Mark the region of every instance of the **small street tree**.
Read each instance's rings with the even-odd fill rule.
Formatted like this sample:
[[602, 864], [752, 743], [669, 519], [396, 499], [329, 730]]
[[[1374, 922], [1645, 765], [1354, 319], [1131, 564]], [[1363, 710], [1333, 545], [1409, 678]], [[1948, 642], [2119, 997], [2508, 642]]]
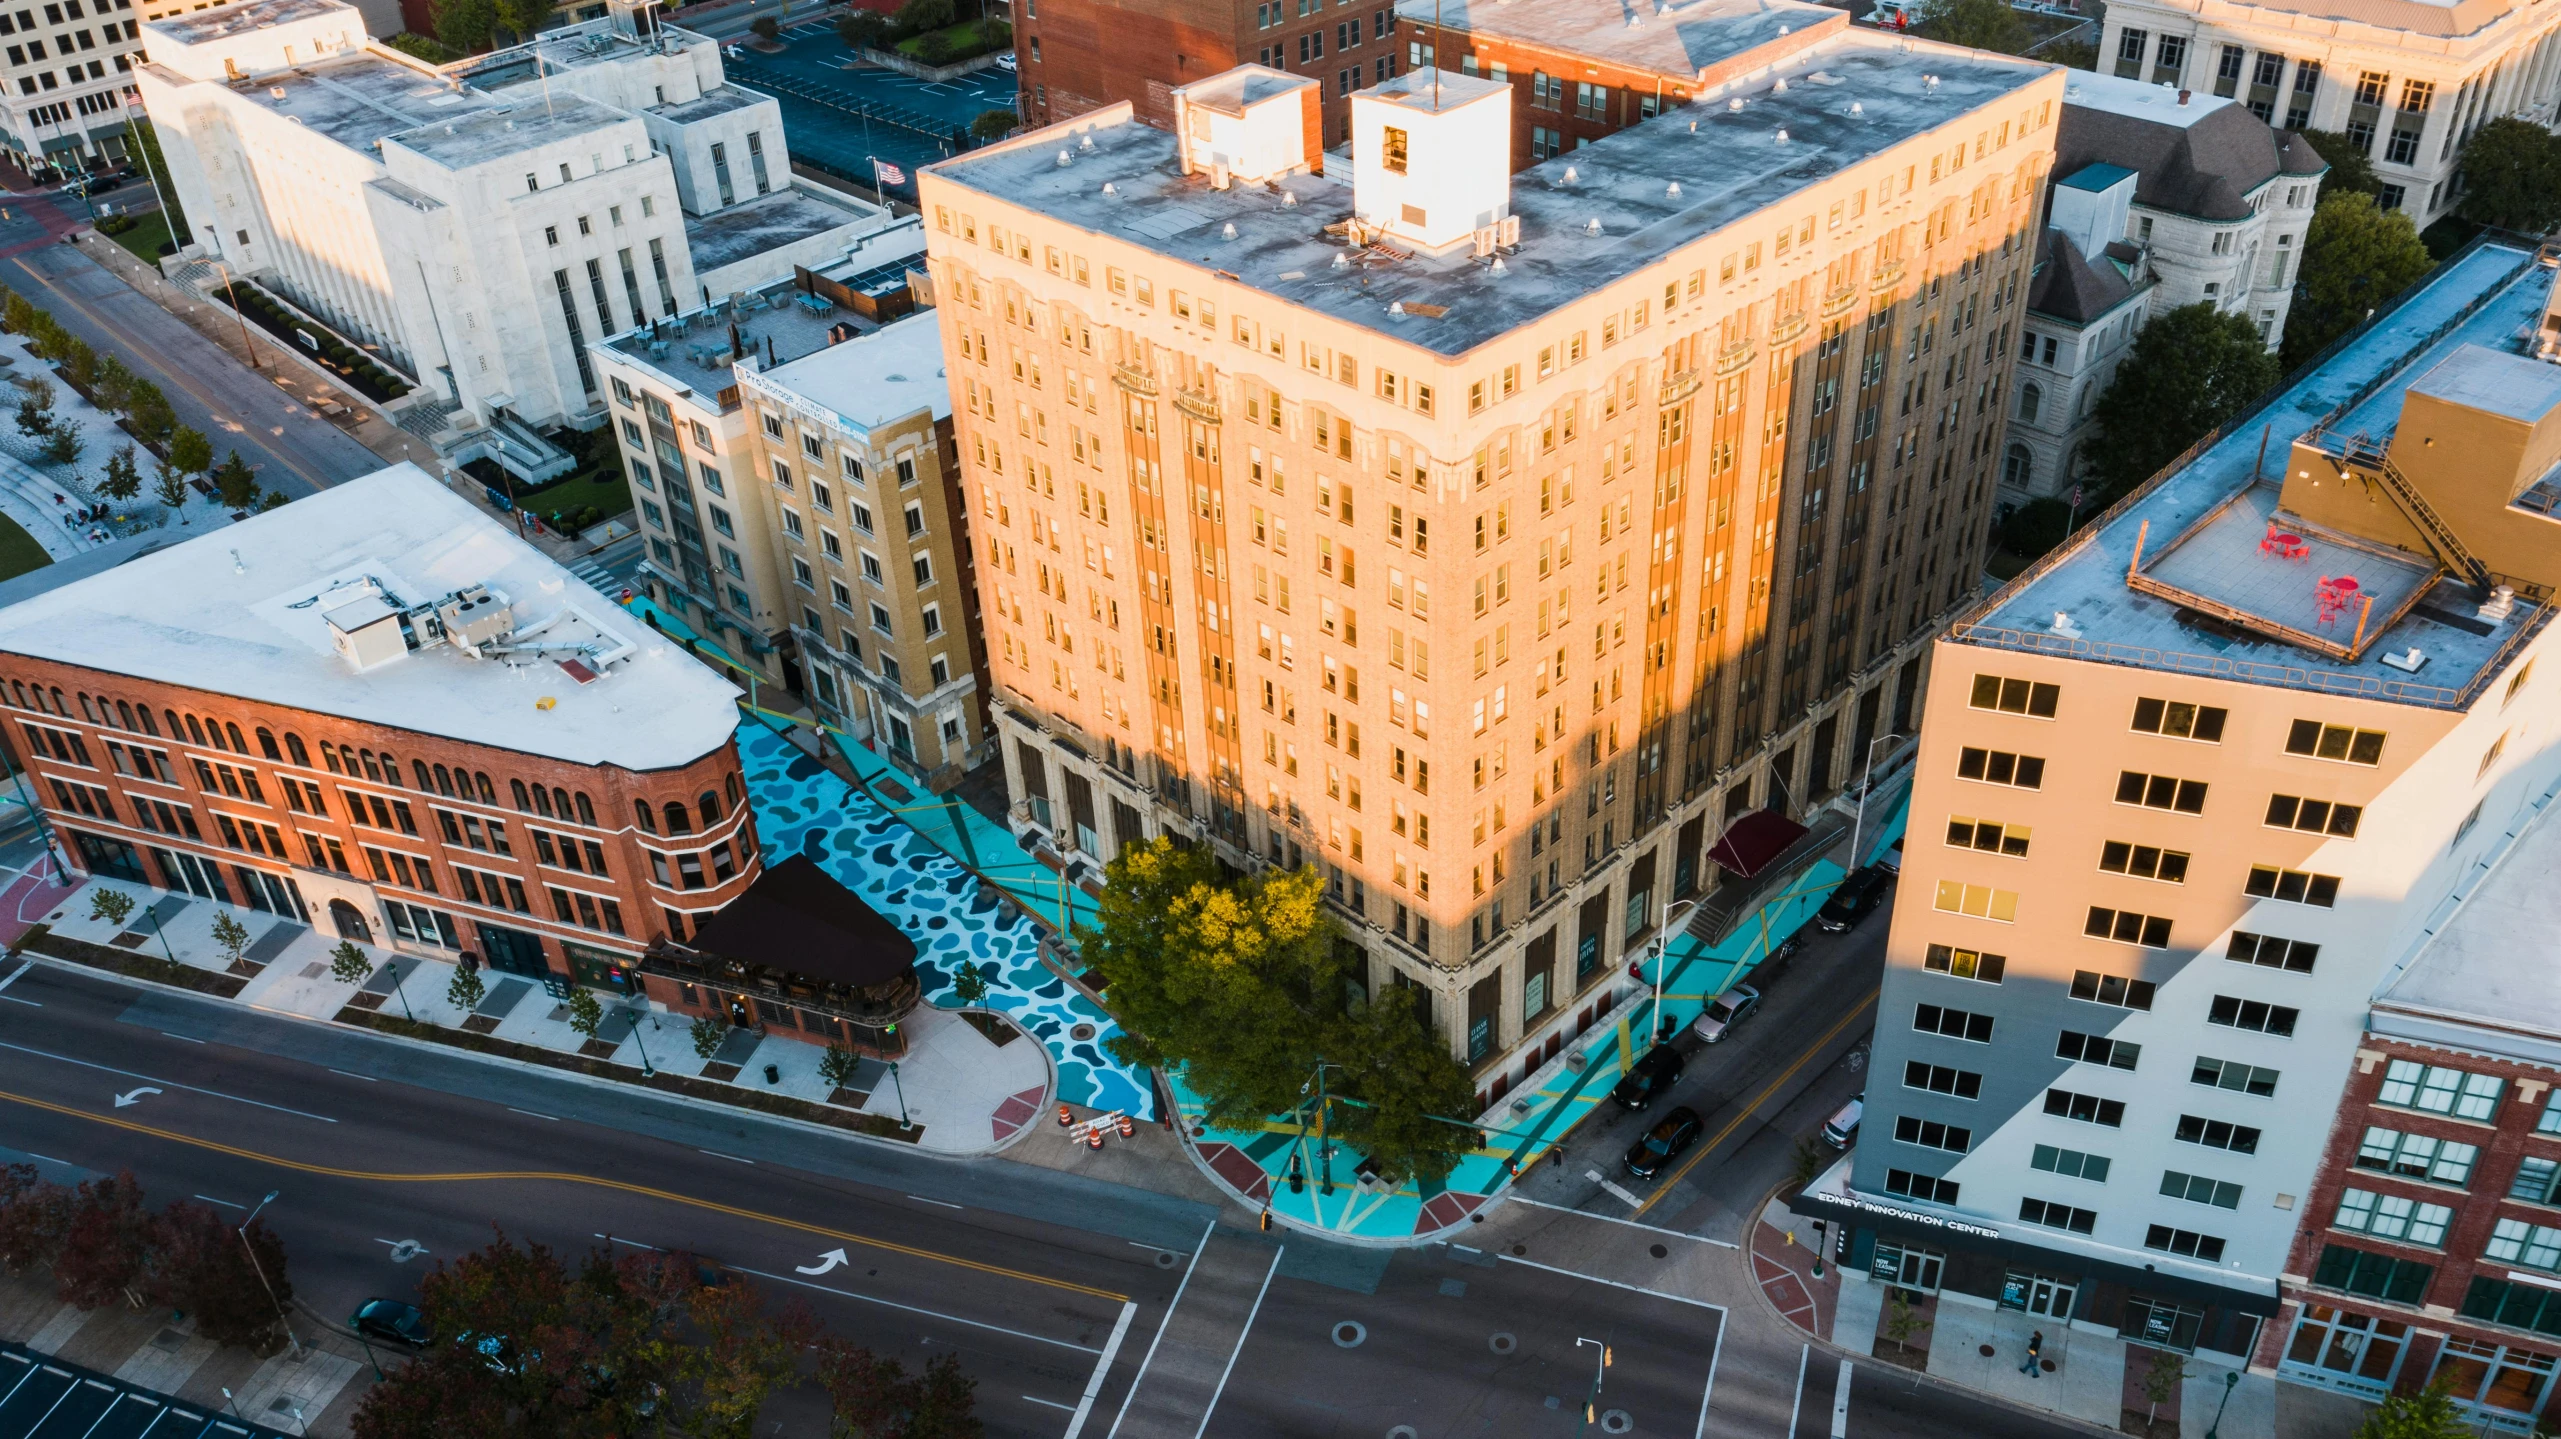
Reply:
[[175, 467], [164, 464], [157, 469], [152, 496], [162, 505], [172, 510], [182, 509], [189, 496], [186, 475]]
[[330, 952], [331, 962], [330, 972], [333, 978], [344, 983], [356, 983], [370, 978], [375, 967], [365, 952], [351, 941], [342, 939]]
[[2162, 1350], [2150, 1349], [2149, 1364], [2142, 1380], [2142, 1391], [2149, 1407], [2146, 1417], [2147, 1431], [2156, 1419], [2159, 1407], [2176, 1396], [2182, 1383], [2190, 1377], [2185, 1358]]
[[227, 911], [217, 911], [212, 924], [212, 937], [227, 966], [234, 966], [243, 963], [251, 937], [246, 927]]
[[121, 411], [130, 400], [134, 374], [115, 356], [111, 354], [101, 358], [98, 362], [92, 393], [103, 408]]
[[596, 1037], [604, 1019], [603, 1007], [593, 992], [583, 987], [574, 991], [568, 1001], [568, 1024], [584, 1039], [593, 1041]]
[[2197, 440], [2231, 418], [2282, 377], [2279, 364], [2246, 316], [2221, 312], [2202, 302], [2157, 315], [2139, 334], [2093, 410], [2103, 442], [2086, 448], [2107, 491], [2120, 494], [2145, 480]]
[[819, 1074], [832, 1090], [845, 1088], [859, 1071], [859, 1058], [844, 1046], [830, 1044], [819, 1062]]
[[120, 447], [109, 456], [104, 473], [94, 488], [101, 496], [112, 501], [129, 502], [141, 492], [141, 479], [136, 465], [134, 446], [126, 445]]
[[208, 472], [214, 463], [211, 442], [203, 433], [190, 427], [181, 427], [171, 435], [168, 445], [168, 467], [183, 476], [195, 476]]
[[2368, 1414], [2354, 1439], [2472, 1439], [2477, 1430], [2455, 1404], [2441, 1381], [2415, 1394], [2398, 1393], [2387, 1396], [2378, 1407]]
[[293, 1303], [282, 1243], [261, 1219], [252, 1221], [243, 1232], [207, 1204], [186, 1200], [171, 1204], [156, 1219], [154, 1247], [143, 1277], [151, 1301], [194, 1316], [198, 1335], [221, 1344], [261, 1348], [275, 1340], [282, 1322], [279, 1311]]
[[486, 995], [486, 985], [475, 968], [457, 967], [446, 994], [447, 1002], [467, 1015], [474, 1010]]
[[151, 380], [137, 377], [131, 381], [123, 410], [132, 433], [146, 444], [158, 443], [170, 437], [176, 428], [175, 414], [164, 394]]
[[100, 885], [92, 891], [92, 902], [89, 916], [91, 920], [103, 920], [121, 927], [136, 907], [134, 899], [124, 892]]
[[52, 411], [54, 390], [50, 381], [36, 379], [24, 383], [15, 415], [15, 424], [20, 434], [33, 438], [40, 438], [50, 435], [54, 422]]
[[964, 960], [958, 966], [953, 976], [954, 996], [962, 1007], [975, 1007], [982, 1004], [988, 992], [987, 982], [975, 964]]
[[212, 479], [223, 505], [230, 509], [247, 509], [255, 502], [260, 492], [255, 471], [234, 451], [212, 472]]
[[47, 462], [57, 465], [69, 465], [77, 462], [83, 448], [82, 435], [74, 426], [57, 422], [47, 438], [42, 454]]
[[726, 1037], [727, 1027], [707, 1016], [697, 1016], [688, 1028], [688, 1035], [693, 1048], [699, 1058], [709, 1060], [718, 1050]]
[[836, 29], [840, 40], [850, 49], [859, 50], [886, 47], [894, 42], [894, 27], [889, 18], [874, 11], [855, 9], [836, 20]]
[[1898, 1349], [1908, 1353], [1913, 1346], [1911, 1342], [1929, 1322], [1917, 1307], [1911, 1304], [1900, 1287], [1888, 1289], [1886, 1310], [1881, 1330], [1882, 1335], [1896, 1345]]
[[2305, 237], [2303, 261], [2284, 339], [2283, 364], [2288, 370], [2302, 365], [2426, 273], [2434, 263], [2407, 214], [2379, 210], [2371, 196], [2357, 193], [2330, 194], [2326, 187]]
[[750, 31], [760, 39], [770, 43], [779, 40], [780, 25], [778, 20], [772, 16], [760, 16], [750, 22]]

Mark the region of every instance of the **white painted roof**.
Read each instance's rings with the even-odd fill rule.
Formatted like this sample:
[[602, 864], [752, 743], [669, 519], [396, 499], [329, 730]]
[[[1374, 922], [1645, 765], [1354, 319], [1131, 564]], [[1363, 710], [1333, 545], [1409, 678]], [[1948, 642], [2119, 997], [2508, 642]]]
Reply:
[[2180, 90], [2170, 86], [2151, 84], [2139, 80], [2076, 70], [2071, 73], [2064, 97], [2067, 105], [2129, 117], [2167, 126], [2186, 128], [2212, 112], [2237, 103], [2232, 99], [2214, 96], [2200, 90], [2190, 90], [2186, 104], [2179, 103]]
[[936, 309], [924, 310], [870, 333], [822, 349], [755, 377], [836, 415], [855, 430], [866, 432], [926, 410], [939, 419], [953, 414]]
[[[2561, 1038], [2561, 972], [2552, 962], [2556, 935], [2561, 935], [2561, 889], [2552, 880], [2561, 863], [2561, 806], [2546, 804], [2539, 813], [2524, 817], [2524, 826], [2489, 875], [2480, 879], [2455, 913], [2376, 999], [2379, 1005], [2430, 1015], [2482, 1022], [2494, 1027]], [[2485, 815], [2485, 824], [2495, 824], [2501, 816]]]
[[[686, 764], [725, 745], [737, 723], [736, 687], [415, 466], [404, 462], [0, 610], [0, 653], [30, 656], [577, 763], [651, 770]], [[418, 606], [477, 583], [499, 591], [513, 606], [519, 635], [550, 622], [539, 640], [583, 636], [630, 652], [585, 684], [548, 656], [476, 659], [447, 644], [418, 649], [359, 674], [334, 649], [321, 597], [374, 577], [406, 606]]]

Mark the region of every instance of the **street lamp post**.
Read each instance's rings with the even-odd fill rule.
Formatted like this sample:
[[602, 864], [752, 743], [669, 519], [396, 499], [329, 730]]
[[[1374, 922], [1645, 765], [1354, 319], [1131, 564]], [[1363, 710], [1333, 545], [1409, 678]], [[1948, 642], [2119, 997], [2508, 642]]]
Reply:
[[912, 1127], [903, 1098], [903, 1084], [900, 1080], [898, 1061], [892, 1060], [887, 1063], [893, 1082], [893, 1087], [900, 1107], [902, 1127]]
[[1673, 930], [1673, 916], [1675, 912], [1695, 909], [1700, 901], [1688, 900], [1667, 904], [1654, 942], [1653, 1005], [1651, 1013], [1658, 1041], [1664, 1036], [1662, 1010], [1664, 973], [1668, 960], [1668, 942]]
[[2207, 1432], [2206, 1439], [2219, 1439], [2219, 1429], [2220, 1421], [2240, 1378], [2239, 1371], [2227, 1372], [2223, 1393], [2214, 1421]]
[[239, 325], [248, 361], [254, 371], [261, 369], [258, 357], [245, 320], [245, 316], [225, 262], [217, 261], [217, 270], [222, 279], [226, 301], [235, 312], [235, 318]]
[[642, 1076], [644, 1080], [654, 1078], [654, 1067], [646, 1052], [645, 1042], [640, 1039], [641, 1022], [637, 1016], [633, 1021], [632, 1036], [642, 1058]]
[[301, 1352], [301, 1347], [290, 1323], [290, 1319], [263, 1270], [263, 1266], [245, 1232], [267, 1205], [279, 1197], [281, 1191], [270, 1191], [251, 1212], [237, 1231], [256, 1274], [278, 1312], [280, 1321], [285, 1327], [289, 1341], [298, 1356]]
[[1860, 841], [1863, 831], [1864, 810], [1873, 779], [1873, 757], [1877, 745], [1905, 737], [1898, 733], [1876, 737], [1867, 748], [1858, 809], [1854, 824], [1853, 841], [1850, 851], [1848, 868], [1853, 871], [1861, 867]]
[[1578, 1429], [1578, 1434], [1594, 1422], [1597, 1414], [1597, 1405], [1602, 1392], [1606, 1371], [1612, 1360], [1610, 1345], [1604, 1340], [1576, 1337], [1576, 1349], [1588, 1344], [1597, 1350], [1594, 1381]]

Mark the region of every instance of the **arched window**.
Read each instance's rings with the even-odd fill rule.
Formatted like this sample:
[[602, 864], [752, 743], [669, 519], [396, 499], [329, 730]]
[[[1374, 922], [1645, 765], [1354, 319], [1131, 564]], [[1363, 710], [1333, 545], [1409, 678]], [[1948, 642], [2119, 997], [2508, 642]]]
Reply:
[[392, 787], [400, 787], [402, 783], [401, 772], [395, 755], [386, 751], [381, 754], [385, 783]]
[[137, 706], [136, 713], [142, 732], [155, 738], [159, 737], [158, 727], [147, 705]]
[[378, 782], [383, 778], [380, 765], [374, 752], [366, 749], [358, 752], [364, 775]]
[[225, 728], [229, 741], [229, 748], [232, 752], [246, 756], [249, 752], [241, 730], [236, 723], [226, 723]]
[[531, 787], [531, 795], [536, 812], [547, 818], [553, 817], [554, 813], [549, 790], [539, 782]]
[[742, 859], [754, 856], [753, 826], [742, 825], [737, 832], [736, 841]]
[[731, 804], [737, 804], [741, 797], [741, 787], [738, 772], [732, 771], [725, 776], [725, 789]]
[[[120, 727], [128, 731], [134, 730], [136, 726], [133, 710], [127, 702], [118, 699], [116, 706], [120, 722]], [[146, 707], [143, 713], [147, 719], [148, 712]]]
[[[444, 765], [438, 763], [433, 770], [434, 789], [438, 793], [451, 798], [454, 794], [450, 773]], [[421, 787], [425, 788], [423, 782]]]
[[691, 832], [686, 810], [680, 802], [670, 800], [664, 803], [664, 814], [666, 833], [670, 835], [681, 835]]
[[703, 824], [707, 829], [718, 822], [722, 814], [721, 804], [717, 792], [706, 790], [698, 798], [698, 806]]
[[304, 743], [297, 734], [288, 731], [284, 737], [284, 742], [292, 763], [297, 766], [309, 767], [308, 754]]
[[2017, 417], [2024, 423], [2036, 423], [2042, 403], [2042, 389], [2037, 383], [2029, 382], [2021, 387]]
[[283, 756], [275, 735], [266, 727], [258, 727], [256, 734], [261, 752], [266, 759], [273, 761], [281, 761]]
[[349, 772], [343, 766], [338, 747], [332, 742], [324, 740], [321, 744], [321, 754], [326, 767], [331, 773], [342, 774]]
[[412, 772], [416, 788], [423, 793], [433, 793], [434, 788], [427, 764], [412, 757]]
[[532, 808], [528, 796], [526, 787], [521, 779], [511, 779], [510, 784], [514, 807], [521, 813], [530, 813]]
[[69, 716], [64, 700], [63, 691], [58, 687], [53, 687], [50, 691], [50, 708], [52, 713], [68, 720]]
[[13, 679], [10, 684], [15, 701], [16, 707], [23, 709], [30, 708], [27, 697], [27, 692], [22, 682]]
[[565, 823], [572, 818], [572, 806], [568, 791], [555, 787], [552, 791], [554, 802], [554, 816]]
[[596, 817], [590, 798], [582, 791], [575, 794], [574, 798], [578, 821], [583, 826], [596, 827]]
[[[205, 743], [204, 735], [201, 724], [195, 716], [189, 714], [185, 719], [185, 728], [191, 742], [201, 745]], [[173, 713], [173, 732], [176, 727], [176, 718]]]
[[2029, 485], [2033, 475], [2034, 464], [2031, 453], [2026, 445], [2013, 443], [2006, 450], [2003, 463], [2002, 483], [2007, 486], [2023, 489]]
[[658, 831], [658, 826], [651, 806], [647, 800], [635, 799], [633, 805], [637, 825], [642, 832], [655, 835]]
[[85, 692], [79, 692], [77, 697], [84, 719], [93, 724], [99, 723], [96, 712], [92, 705], [91, 697]]
[[490, 777], [484, 772], [475, 772], [476, 788], [481, 802], [494, 806], [496, 802], [495, 793]]

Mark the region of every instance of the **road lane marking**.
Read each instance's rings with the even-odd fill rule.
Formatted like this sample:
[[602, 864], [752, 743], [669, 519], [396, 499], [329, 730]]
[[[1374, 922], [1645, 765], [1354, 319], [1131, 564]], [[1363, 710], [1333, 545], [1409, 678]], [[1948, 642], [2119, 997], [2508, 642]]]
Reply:
[[755, 1164], [755, 1161], [706, 1149], [699, 1149], [698, 1152], [712, 1157], [716, 1157], [738, 1163], [751, 1165]]
[[1125, 1302], [1111, 1335], [1099, 1358], [1079, 1402], [1073, 1407], [1073, 1417], [1063, 1439], [1078, 1439], [1138, 1308], [1135, 1302]]
[[1127, 1302], [1125, 1294], [912, 1246], [844, 1232], [812, 1223], [626, 1181], [562, 1171], [510, 1171], [405, 1173], [357, 1170], [302, 1161], [1, 1090], [0, 1100], [171, 1142], [302, 1173], [374, 1183], [544, 1182], [588, 1186], [672, 1203], [841, 1242], [1051, 1288], [1087, 1294], [1115, 1302]]
[[965, 1206], [955, 1203], [928, 1198], [912, 1194], [905, 1195], [913, 1201], [959, 1210], [964, 1209]]
[[1738, 1249], [1739, 1245], [1732, 1242], [1643, 1223], [1630, 1219], [1566, 1207], [1514, 1195], [1510, 1201], [1560, 1213], [1635, 1228], [1658, 1234], [1730, 1249]]
[[[1078, 1413], [1081, 1421], [1081, 1412], [1078, 1407], [1029, 1395], [1021, 1395], [1022, 1400], [1043, 1406]], [[1071, 1427], [1069, 1434], [1075, 1434], [1075, 1429]]]
[[[806, 1279], [760, 1271], [733, 1265], [728, 1267], [739, 1273], [864, 1302], [1049, 1345], [1090, 1353], [1103, 1352], [1092, 1346], [1041, 1335], [852, 1291], [814, 1283]], [[1057, 1281], [1042, 1281], [1059, 1287], [1082, 1288]]]
[[144, 1095], [165, 1093], [158, 1086], [140, 1086], [132, 1090], [114, 1096], [114, 1107], [123, 1108], [138, 1104]]
[[[1711, 1352], [1711, 1358], [1703, 1391], [1699, 1416], [1694, 1432], [1694, 1439], [1705, 1439], [1707, 1416], [1712, 1401], [1713, 1389], [1720, 1360], [1725, 1325], [1720, 1321]], [[1793, 1439], [1792, 1433], [1787, 1439]]]
[[1593, 1178], [1601, 1189], [1635, 1209], [1641, 1211], [1647, 1203], [1613, 1181], [1593, 1171], [1588, 1173], [1588, 1177]]
[[205, 1040], [191, 1036], [179, 1034], [172, 1032], [162, 1031], [165, 1037], [201, 1045], [206, 1044]]
[[50, 1059], [63, 1063], [142, 1080], [170, 1088], [221, 1098], [269, 1110], [335, 1124], [335, 1119], [264, 1102], [121, 1069], [25, 1046], [0, 1042], [0, 1048]]
[[0, 991], [4, 991], [12, 985], [34, 967], [34, 961], [30, 959], [25, 961], [16, 969], [4, 977], [0, 977]]
[[795, 1272], [807, 1276], [820, 1276], [851, 1262], [841, 1247], [827, 1251], [819, 1256], [819, 1263], [814, 1266], [794, 1266]]
[[1540, 1263], [1509, 1254], [1497, 1253], [1497, 1260], [1560, 1275], [1711, 1310], [1723, 1316], [1727, 1311], [1723, 1305], [1560, 1267]]
[[1276, 1247], [1273, 1259], [1233, 1349], [1209, 1400], [1193, 1438], [1200, 1439], [1205, 1433], [1238, 1357], [1246, 1343], [1279, 1263], [1286, 1250], [1286, 1245]]
[[1176, 1291], [1160, 1320], [1159, 1326], [1133, 1379], [1106, 1439], [1116, 1439], [1117, 1431], [1147, 1372], [1185, 1292], [1201, 1254], [1215, 1234], [1217, 1220], [1213, 1217], [1195, 1248]]
[[558, 1117], [512, 1107], [507, 1107], [510, 1112], [551, 1122], [559, 1122]]
[[1787, 1439], [1793, 1439], [1800, 1421], [1805, 1379], [1810, 1361], [1810, 1343], [1801, 1346], [1800, 1363], [1791, 1410], [1790, 1423], [1787, 1430]]
[[1853, 1365], [1848, 1359], [1840, 1361], [1830, 1431], [1831, 1439], [1846, 1439], [1848, 1414], [1850, 1402]]
[[344, 1077], [354, 1078], [368, 1082], [379, 1082], [375, 1077], [332, 1068], [327, 1071]]
[[1636, 1211], [1641, 1215], [1662, 1199], [1692, 1170], [1790, 1080], [1846, 1027], [1877, 1002], [1879, 995], [1871, 992], [1819, 1037], [1785, 1070], [1774, 1078], [1713, 1137], [1698, 1147]]
[[193, 1198], [219, 1206], [237, 1209], [243, 1209], [247, 1206], [233, 1202], [219, 1199], [209, 1195], [195, 1194]]

